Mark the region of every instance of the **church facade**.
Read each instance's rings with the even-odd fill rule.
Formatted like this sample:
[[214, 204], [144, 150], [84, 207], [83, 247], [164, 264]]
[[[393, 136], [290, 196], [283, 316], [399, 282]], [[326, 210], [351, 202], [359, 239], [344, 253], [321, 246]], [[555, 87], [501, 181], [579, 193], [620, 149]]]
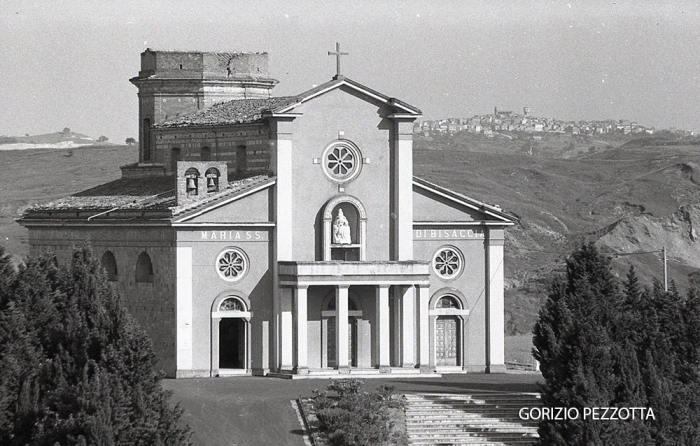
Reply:
[[130, 81], [139, 89], [139, 163], [122, 167], [122, 178], [54, 202], [31, 206], [18, 221], [28, 229], [31, 252], [53, 251], [59, 263], [70, 262], [71, 247], [89, 241], [127, 307], [152, 338], [161, 366], [171, 377], [202, 377], [246, 374], [300, 377], [322, 375], [403, 376], [463, 372], [504, 372], [504, 231], [513, 221], [500, 209], [413, 176], [413, 123], [422, 113], [415, 107], [338, 74], [329, 81], [294, 97], [273, 97], [266, 53], [212, 53], [147, 50], [141, 54], [141, 72]]

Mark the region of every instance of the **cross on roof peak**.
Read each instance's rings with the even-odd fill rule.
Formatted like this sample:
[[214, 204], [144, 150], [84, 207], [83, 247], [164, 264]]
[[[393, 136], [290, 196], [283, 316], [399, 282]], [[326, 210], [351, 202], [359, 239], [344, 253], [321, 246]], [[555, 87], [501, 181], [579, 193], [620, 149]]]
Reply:
[[349, 55], [349, 53], [340, 51], [340, 43], [336, 41], [336, 51], [334, 52], [328, 51], [328, 55], [335, 55], [336, 57], [337, 67], [337, 71], [336, 78], [342, 78], [340, 60], [341, 56], [345, 55]]

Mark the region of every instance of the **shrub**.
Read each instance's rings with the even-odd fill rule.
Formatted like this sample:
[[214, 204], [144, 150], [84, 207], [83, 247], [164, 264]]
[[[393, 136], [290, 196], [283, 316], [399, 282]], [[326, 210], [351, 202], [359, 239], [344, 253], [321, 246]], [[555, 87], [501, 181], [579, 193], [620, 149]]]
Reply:
[[330, 444], [336, 446], [344, 446], [355, 445], [360, 446], [403, 445], [407, 444], [407, 438], [402, 432], [398, 432], [392, 417], [392, 410], [403, 410], [402, 401], [393, 398], [393, 386], [382, 386], [375, 392], [369, 393], [362, 390], [364, 382], [356, 379], [342, 379], [333, 382], [327, 386], [327, 391], [315, 392], [314, 402], [317, 416], [323, 426]]

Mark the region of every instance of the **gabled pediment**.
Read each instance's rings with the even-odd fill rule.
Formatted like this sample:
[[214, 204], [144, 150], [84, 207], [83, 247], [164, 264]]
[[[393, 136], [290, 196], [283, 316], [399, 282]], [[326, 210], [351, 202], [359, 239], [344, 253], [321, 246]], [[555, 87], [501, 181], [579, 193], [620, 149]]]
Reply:
[[270, 189], [275, 183], [275, 178], [265, 178], [255, 179], [248, 184], [230, 191], [225, 191], [211, 198], [173, 209], [173, 225], [224, 224], [270, 223], [271, 219]]
[[499, 207], [487, 204], [414, 176], [413, 183], [413, 213], [414, 223], [429, 222], [463, 222], [488, 222], [495, 224], [510, 225], [514, 224], [513, 218], [502, 211]]
[[351, 90], [374, 101], [377, 101], [391, 107], [393, 114], [399, 117], [409, 117], [416, 118], [421, 116], [422, 112], [417, 108], [395, 98], [392, 98], [343, 76], [336, 76], [334, 79], [311, 89], [296, 96], [294, 101], [288, 102], [276, 107], [272, 108], [262, 116], [272, 116], [283, 114], [292, 113], [294, 108], [304, 103], [329, 92], [343, 87]]

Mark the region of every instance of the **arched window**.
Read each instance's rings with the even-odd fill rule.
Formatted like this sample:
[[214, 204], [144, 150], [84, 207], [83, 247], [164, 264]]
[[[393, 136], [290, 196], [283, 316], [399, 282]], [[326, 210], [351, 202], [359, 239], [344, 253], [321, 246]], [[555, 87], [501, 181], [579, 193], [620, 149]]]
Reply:
[[187, 196], [194, 195], [198, 195], [199, 178], [200, 174], [196, 168], [190, 168], [185, 171], [186, 190]]
[[242, 312], [246, 311], [244, 303], [240, 299], [233, 297], [228, 297], [222, 301], [219, 307], [219, 311], [231, 311]]
[[219, 183], [220, 173], [218, 169], [212, 167], [206, 170], [205, 175], [207, 183], [207, 192], [210, 193], [219, 192]]
[[172, 175], [177, 173], [177, 162], [180, 161], [181, 153], [179, 148], [172, 148], [171, 150], [170, 167]]
[[200, 161], [210, 161], [211, 159], [211, 150], [210, 148], [205, 146], [200, 149]]
[[145, 252], [141, 252], [138, 257], [136, 267], [136, 282], [141, 283], [153, 283], [154, 279], [153, 266], [149, 255]]
[[151, 157], [151, 149], [150, 132], [151, 120], [147, 117], [143, 122], [142, 134], [143, 142], [142, 140], [143, 154], [143, 161], [150, 161]]
[[107, 277], [109, 281], [118, 281], [118, 272], [116, 260], [112, 252], [107, 250], [103, 255], [101, 261], [102, 266], [105, 270]]
[[458, 301], [455, 297], [451, 296], [445, 296], [440, 298], [436, 304], [436, 308], [449, 309], [461, 309], [460, 305]]

